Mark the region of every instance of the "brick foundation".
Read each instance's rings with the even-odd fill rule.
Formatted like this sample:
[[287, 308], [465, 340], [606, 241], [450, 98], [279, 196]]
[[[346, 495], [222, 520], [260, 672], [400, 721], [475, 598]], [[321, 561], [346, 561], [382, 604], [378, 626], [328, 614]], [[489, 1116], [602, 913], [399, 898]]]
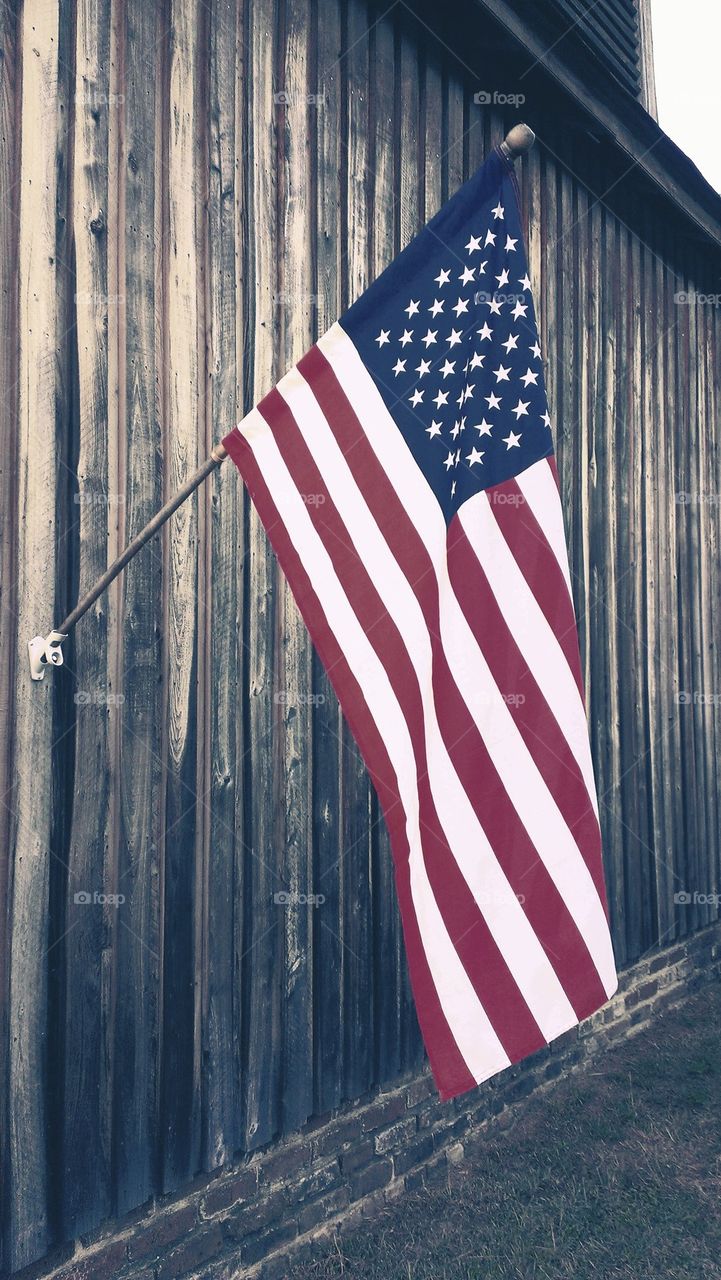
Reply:
[[197, 1180], [181, 1194], [152, 1201], [100, 1232], [59, 1249], [38, 1264], [16, 1273], [16, 1280], [227, 1280], [249, 1276], [280, 1280], [286, 1274], [288, 1255], [300, 1258], [320, 1235], [352, 1226], [404, 1191], [445, 1177], [448, 1165], [463, 1161], [465, 1142], [491, 1125], [498, 1128], [511, 1124], [523, 1099], [546, 1088], [619, 1039], [630, 1037], [657, 1016], [682, 1002], [688, 991], [721, 977], [721, 924], [714, 924], [671, 948], [654, 952], [621, 975], [620, 990], [604, 1009], [529, 1059], [510, 1068], [471, 1093], [450, 1102], [439, 1102], [429, 1073], [402, 1079], [391, 1089], [346, 1105], [336, 1114], [316, 1118], [299, 1133], [236, 1166]]

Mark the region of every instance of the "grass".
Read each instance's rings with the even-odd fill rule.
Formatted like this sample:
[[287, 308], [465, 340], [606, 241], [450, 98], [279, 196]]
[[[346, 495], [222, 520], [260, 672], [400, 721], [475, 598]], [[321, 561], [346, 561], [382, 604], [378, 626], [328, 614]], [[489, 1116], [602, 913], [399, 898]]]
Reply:
[[451, 1169], [445, 1185], [424, 1187], [393, 1202], [372, 1222], [317, 1245], [312, 1261], [288, 1267], [288, 1280], [569, 1280], [721, 1280], [721, 990], [713, 986], [689, 998], [682, 1010], [668, 1014], [628, 1043], [605, 1053], [582, 1073], [562, 1080], [549, 1094], [527, 1101], [515, 1125], [501, 1133], [488, 1133], [463, 1163]]

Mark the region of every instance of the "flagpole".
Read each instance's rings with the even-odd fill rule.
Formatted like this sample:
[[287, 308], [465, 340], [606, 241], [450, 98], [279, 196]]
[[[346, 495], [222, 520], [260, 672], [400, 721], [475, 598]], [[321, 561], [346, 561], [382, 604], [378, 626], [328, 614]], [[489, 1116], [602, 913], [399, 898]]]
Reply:
[[[141, 549], [187, 499], [227, 457], [227, 451], [222, 443], [217, 443], [206, 460], [133, 539], [61, 623], [45, 637], [39, 635], [28, 641], [31, 675], [33, 681], [43, 680], [47, 666], [63, 666], [62, 644], [71, 630]], [[530, 149], [535, 141], [535, 133], [524, 123], [519, 123], [512, 128], [500, 144], [500, 149], [511, 162]]]

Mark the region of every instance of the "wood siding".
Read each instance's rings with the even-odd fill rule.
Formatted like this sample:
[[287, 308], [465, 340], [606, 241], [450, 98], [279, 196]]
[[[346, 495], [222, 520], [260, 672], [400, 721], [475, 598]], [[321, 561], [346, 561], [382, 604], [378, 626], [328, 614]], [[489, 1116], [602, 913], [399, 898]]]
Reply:
[[[498, 55], [472, 5], [474, 39], [465, 43], [458, 5], [436, 33], [407, 8], [349, 0], [27, 0], [0, 6], [0, 385], [1, 656], [0, 815], [0, 1165], [3, 1266], [13, 1270], [77, 1235], [421, 1065], [423, 1054], [406, 972], [387, 836], [360, 758], [235, 469], [222, 466], [83, 621], [67, 645], [66, 667], [30, 684], [26, 640], [49, 629], [210, 448], [397, 253], [516, 119], [474, 101]], [[678, 292], [715, 293], [720, 258], [618, 160], [570, 123], [550, 92], [522, 109], [540, 142], [518, 167], [567, 518], [617, 959], [621, 965], [718, 917], [721, 729], [719, 443], [721, 306], [679, 303]], [[708, 895], [703, 902], [674, 903], [678, 891]], [[121, 905], [75, 898], [122, 894]]]

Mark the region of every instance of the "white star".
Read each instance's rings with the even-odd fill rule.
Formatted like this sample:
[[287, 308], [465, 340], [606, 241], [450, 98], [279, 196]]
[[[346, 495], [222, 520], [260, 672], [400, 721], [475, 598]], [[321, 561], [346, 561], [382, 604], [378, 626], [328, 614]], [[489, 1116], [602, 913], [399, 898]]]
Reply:
[[517, 242], [517, 238], [513, 239], [509, 236], [507, 236], [505, 247], [505, 251], [515, 251]]
[[469, 304], [467, 300], [459, 298], [456, 304], [452, 309], [458, 318], [461, 314], [467, 312]]
[[503, 438], [503, 442], [507, 444], [507, 450], [509, 450], [513, 447], [520, 447], [521, 432], [516, 435], [511, 431], [507, 437]]
[[473, 281], [475, 276], [475, 270], [468, 267], [466, 267], [458, 278], [464, 285]]
[[531, 352], [536, 358], [540, 358], [541, 354], [540, 347], [537, 341], [529, 348]]
[[416, 371], [422, 378], [430, 369], [431, 365], [430, 361], [428, 361], [421, 359], [420, 365], [416, 367]]
[[488, 303], [489, 307], [491, 313], [496, 315], [500, 314], [501, 310], [501, 302], [493, 297]]
[[492, 331], [485, 321], [483, 327], [476, 332], [480, 336], [481, 340], [491, 339]]
[[428, 329], [427, 333], [421, 340], [426, 346], [426, 348], [435, 343], [437, 339], [437, 331], [432, 331]]
[[452, 499], [455, 495], [456, 489], [456, 483], [457, 482], [453, 481], [451, 487], [450, 495]]
[[438, 314], [443, 311], [444, 304], [443, 300], [435, 299], [432, 305], [429, 310], [434, 317]]
[[524, 290], [529, 290], [531, 287], [531, 282], [527, 274], [523, 276], [525, 277], [519, 279], [519, 282]]
[[450, 362], [447, 358], [445, 363], [439, 371], [444, 378], [455, 371], [455, 362]]
[[521, 416], [528, 416], [528, 408], [531, 402], [522, 402], [519, 397], [518, 403], [511, 411], [516, 414], [517, 422]]
[[497, 397], [493, 392], [489, 396], [485, 397], [487, 404], [488, 402], [489, 409], [500, 408], [501, 398]]
[[495, 241], [496, 237], [494, 233], [488, 230], [485, 238], [484, 247], [485, 247], [489, 244], [495, 245]]
[[476, 424], [474, 429], [478, 430], [481, 436], [490, 435], [492, 430], [492, 424], [489, 424], [484, 417], [480, 424]]
[[456, 468], [458, 466], [460, 462], [461, 454], [460, 448], [459, 448], [456, 453], [454, 466], [455, 464]]
[[450, 270], [441, 269], [438, 277], [435, 278], [435, 282], [441, 287], [450, 280]]
[[498, 369], [494, 371], [497, 381], [497, 382], [509, 380], [510, 367], [505, 367], [500, 365]]
[[464, 393], [464, 399], [467, 400], [473, 397], [473, 392], [476, 384], [470, 384], [466, 386]]
[[448, 471], [454, 464], [454, 454], [450, 451], [443, 464]]
[[547, 410], [541, 417], [543, 421], [547, 428], [550, 428], [551, 424], [551, 420]]
[[429, 428], [426, 429], [426, 433], [428, 434], [431, 439], [440, 434], [441, 430], [442, 424], [433, 420]]
[[492, 211], [494, 218], [503, 220], [504, 216], [504, 207], [499, 203]]
[[478, 275], [485, 274], [485, 269], [488, 264], [488, 260], [484, 260], [484, 261], [478, 264], [476, 268]]
[[461, 342], [462, 332], [459, 330], [452, 329], [450, 336], [446, 340], [450, 345], [451, 348]]
[[444, 405], [447, 405], [448, 401], [448, 395], [450, 394], [439, 390], [436, 397], [434, 398], [433, 403], [435, 403], [436, 407], [439, 408]]
[[470, 362], [470, 369], [472, 370], [478, 367], [482, 367], [485, 357], [479, 353], [474, 353], [474, 354]]
[[462, 390], [459, 395], [456, 403], [457, 403], [459, 407], [463, 405], [464, 401], [464, 393]]
[[460, 421], [456, 420], [452, 429], [450, 433], [453, 439], [456, 439], [461, 430]]
[[411, 300], [408, 307], [405, 310], [406, 314], [411, 318], [411, 316], [419, 311], [420, 301], [415, 301]]
[[471, 236], [469, 242], [465, 247], [468, 252], [471, 253], [481, 248], [480, 237], [476, 238], [476, 237]]
[[506, 351], [506, 353], [509, 353], [511, 349], [515, 349], [517, 347], [518, 339], [518, 335], [509, 335], [509, 336], [505, 343], [501, 344]]
[[399, 341], [403, 347], [412, 341], [413, 331], [405, 330], [402, 336]]
[[512, 316], [516, 319], [520, 316], [526, 316], [527, 308], [527, 304], [523, 304], [519, 301], [517, 301], [512, 311]]
[[393, 371], [396, 376], [405, 371], [406, 361], [399, 358], [396, 363], [393, 367]]
[[469, 455], [468, 454], [466, 459], [471, 466], [477, 463], [481, 463], [484, 455], [483, 451], [479, 451], [473, 446]]
[[537, 384], [538, 374], [529, 368], [520, 380], [525, 384], [526, 388], [530, 383]]
[[503, 269], [500, 275], [496, 276], [498, 283], [499, 288], [504, 287], [502, 286], [509, 282], [509, 273], [507, 269]]
[[388, 343], [389, 342], [390, 332], [389, 330], [382, 330], [378, 336], [375, 340], [379, 344], [379, 348]]
[[408, 398], [413, 407], [415, 407], [422, 402], [424, 393], [422, 390], [416, 389], [410, 397]]

